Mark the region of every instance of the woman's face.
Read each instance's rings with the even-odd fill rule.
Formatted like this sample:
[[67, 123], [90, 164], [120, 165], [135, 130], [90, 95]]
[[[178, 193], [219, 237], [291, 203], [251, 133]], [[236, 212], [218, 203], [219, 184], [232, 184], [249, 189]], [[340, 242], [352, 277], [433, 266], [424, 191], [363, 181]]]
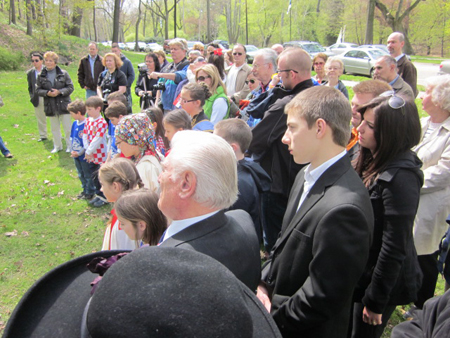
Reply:
[[314, 62], [313, 66], [316, 73], [323, 76], [324, 75], [325, 75], [324, 67], [325, 63], [325, 60], [321, 58], [317, 58]]
[[173, 125], [164, 122], [165, 136], [169, 141], [170, 142], [175, 134], [176, 133], [179, 131], [184, 130], [181, 128], [178, 129], [173, 126]]
[[54, 59], [49, 57], [44, 60], [46, 68], [48, 68], [46, 69], [50, 71], [52, 70], [56, 67], [56, 63]]
[[252, 74], [254, 73], [250, 73], [248, 77], [247, 78], [248, 86], [251, 91], [258, 89], [260, 85], [260, 81], [256, 79], [256, 77]]
[[340, 64], [337, 62], [331, 62], [326, 68], [326, 73], [329, 79], [338, 79], [341, 74], [342, 74], [342, 70]]
[[199, 108], [198, 104], [198, 100], [193, 101], [191, 97], [189, 91], [182, 89], [180, 96], [180, 100], [182, 109], [184, 109], [191, 117], [197, 114], [198, 114]]
[[435, 112], [439, 111], [439, 107], [432, 102], [432, 92], [434, 88], [435, 87], [427, 86], [426, 89], [425, 93], [422, 97], [422, 108], [431, 116], [433, 116]]
[[212, 81], [211, 76], [210, 76], [205, 72], [202, 70], [201, 70], [197, 72], [197, 82], [205, 82], [209, 88], [210, 88]]
[[147, 66], [149, 72], [154, 72], [155, 70], [155, 63], [152, 57], [149, 56], [145, 58], [145, 63]]
[[113, 56], [107, 56], [105, 59], [106, 68], [111, 71], [111, 70], [115, 70], [116, 66], [115, 59]]
[[373, 153], [375, 152], [377, 144], [375, 139], [374, 132], [375, 115], [372, 109], [367, 109], [364, 114], [364, 118], [361, 123], [357, 129], [359, 133], [359, 142], [361, 146], [368, 149]]
[[122, 139], [118, 137], [116, 137], [116, 145], [126, 157], [137, 156], [139, 155], [140, 151], [138, 146], [136, 145], [131, 145]]

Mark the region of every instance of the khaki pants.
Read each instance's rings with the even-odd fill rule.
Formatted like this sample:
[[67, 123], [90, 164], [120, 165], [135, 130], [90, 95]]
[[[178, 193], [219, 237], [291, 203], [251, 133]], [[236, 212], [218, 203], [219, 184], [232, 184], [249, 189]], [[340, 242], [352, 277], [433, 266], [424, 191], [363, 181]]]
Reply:
[[61, 133], [60, 124], [62, 124], [64, 130], [66, 143], [66, 147], [70, 147], [70, 136], [72, 123], [70, 114], [61, 114], [61, 115], [49, 117], [51, 124], [51, 130], [53, 137], [54, 148], [63, 149], [61, 137]]
[[46, 116], [44, 112], [44, 99], [43, 97], [39, 97], [39, 105], [36, 107], [34, 107], [35, 111], [35, 115], [37, 120], [38, 125], [38, 129], [40, 138], [48, 138], [47, 133], [47, 121]]

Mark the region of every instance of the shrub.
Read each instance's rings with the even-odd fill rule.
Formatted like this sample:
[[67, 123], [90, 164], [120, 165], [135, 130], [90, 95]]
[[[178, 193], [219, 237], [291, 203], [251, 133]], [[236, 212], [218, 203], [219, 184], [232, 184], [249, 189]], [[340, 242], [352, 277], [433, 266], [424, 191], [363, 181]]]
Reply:
[[15, 70], [19, 69], [21, 65], [25, 60], [25, 59], [22, 53], [9, 51], [6, 49], [2, 47], [0, 47], [0, 71], [4, 71]]

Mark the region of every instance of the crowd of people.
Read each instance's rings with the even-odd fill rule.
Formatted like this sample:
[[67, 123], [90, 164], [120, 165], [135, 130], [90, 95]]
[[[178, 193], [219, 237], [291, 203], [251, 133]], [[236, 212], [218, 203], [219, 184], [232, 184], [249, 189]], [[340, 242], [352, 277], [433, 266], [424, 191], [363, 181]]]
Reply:
[[[395, 337], [412, 337], [411, 332], [433, 331], [437, 322], [441, 333], [450, 334], [450, 319], [440, 315], [449, 305], [448, 292], [438, 301], [425, 302], [433, 297], [438, 276], [437, 264], [440, 241], [446, 230], [445, 220], [450, 211], [450, 76], [430, 77], [421, 104], [429, 116], [420, 120], [416, 104], [417, 74], [414, 66], [402, 52], [405, 37], [396, 31], [386, 41], [391, 55], [381, 57], [376, 63], [373, 79], [355, 84], [351, 101], [346, 87], [339, 78], [343, 72], [343, 63], [320, 52], [312, 59], [304, 49], [275, 46], [257, 51], [252, 66], [247, 65], [245, 45], [236, 44], [228, 54], [216, 45], [196, 46], [189, 53], [185, 39], [173, 39], [169, 44], [173, 61], [169, 63], [161, 53], [147, 53], [134, 89], [140, 100], [140, 112], [130, 113], [134, 71], [116, 43], [102, 59], [94, 42], [89, 45], [89, 54], [79, 62], [78, 82], [86, 92], [86, 100], [69, 101], [74, 88], [68, 73], [57, 66], [58, 56], [52, 52], [31, 54], [35, 67], [28, 72], [30, 97], [38, 119], [40, 142], [47, 139], [45, 116], [50, 117], [55, 153], [63, 149], [60, 122], [65, 132], [67, 150], [74, 159], [83, 189], [80, 196], [96, 207], [115, 203], [103, 239], [102, 250], [89, 265], [89, 270], [100, 274], [89, 297], [89, 285], [74, 283], [68, 291], [62, 287], [51, 294], [52, 303], [76, 293], [83, 299], [69, 308], [83, 336], [153, 336], [151, 332], [164, 332], [163, 337], [198, 336], [189, 330], [208, 332], [212, 324], [216, 333], [198, 337], [325, 337], [380, 338], [396, 306], [414, 303], [409, 314], [414, 320], [395, 329]], [[29, 318], [16, 308], [5, 331], [8, 338], [23, 320], [33, 332], [44, 332], [50, 324], [38, 318]], [[64, 328], [64, 318], [50, 305], [45, 317], [54, 319], [50, 327]], [[42, 290], [38, 283], [19, 307], [33, 306]], [[234, 300], [239, 320], [215, 311], [230, 304]], [[51, 273], [70, 280], [70, 268], [57, 268]], [[156, 315], [151, 304], [168, 303]], [[223, 297], [223, 278], [228, 281], [229, 294]], [[190, 326], [185, 323], [193, 310], [197, 314]], [[431, 313], [441, 320], [432, 322], [427, 317]], [[208, 265], [218, 276], [204, 272]], [[158, 266], [157, 261], [168, 261], [168, 266]], [[239, 326], [238, 334], [227, 330]], [[265, 263], [261, 268], [261, 247]], [[195, 267], [204, 263], [200, 273]]]

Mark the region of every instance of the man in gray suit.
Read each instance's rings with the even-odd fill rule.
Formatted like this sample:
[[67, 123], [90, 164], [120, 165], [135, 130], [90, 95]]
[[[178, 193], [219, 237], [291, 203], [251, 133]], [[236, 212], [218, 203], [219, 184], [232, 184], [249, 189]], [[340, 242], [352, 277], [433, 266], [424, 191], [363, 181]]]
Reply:
[[237, 173], [236, 158], [232, 148], [225, 140], [216, 135], [195, 131], [182, 131], [175, 134], [171, 142], [171, 151], [162, 163], [163, 171], [159, 177], [161, 193], [158, 205], [167, 218], [173, 220], [161, 240], [160, 246], [175, 247], [201, 252], [215, 259], [227, 267], [239, 279], [252, 290], [256, 290], [260, 277], [260, 264], [259, 241], [250, 215], [244, 211], [240, 210], [223, 212], [237, 200]]
[[324, 86], [308, 88], [299, 94], [286, 106], [287, 120], [287, 130], [282, 140], [288, 147], [296, 163], [302, 164], [311, 163], [298, 173], [289, 197], [280, 235], [272, 250], [270, 258], [263, 268], [262, 277], [257, 296], [271, 313], [284, 337], [321, 338], [331, 337], [344, 338], [347, 334], [353, 290], [363, 271], [368, 257], [373, 226], [373, 213], [368, 193], [361, 180], [352, 167], [345, 149], [350, 136], [351, 107], [348, 100], [336, 89]]
[[34, 51], [31, 55], [31, 62], [33, 63], [33, 67], [27, 71], [27, 76], [28, 88], [30, 100], [34, 107], [35, 113], [38, 123], [39, 136], [38, 142], [44, 141], [48, 139], [47, 132], [47, 123], [46, 116], [44, 112], [44, 99], [37, 94], [36, 87], [36, 80], [42, 69], [43, 63], [43, 54]]

